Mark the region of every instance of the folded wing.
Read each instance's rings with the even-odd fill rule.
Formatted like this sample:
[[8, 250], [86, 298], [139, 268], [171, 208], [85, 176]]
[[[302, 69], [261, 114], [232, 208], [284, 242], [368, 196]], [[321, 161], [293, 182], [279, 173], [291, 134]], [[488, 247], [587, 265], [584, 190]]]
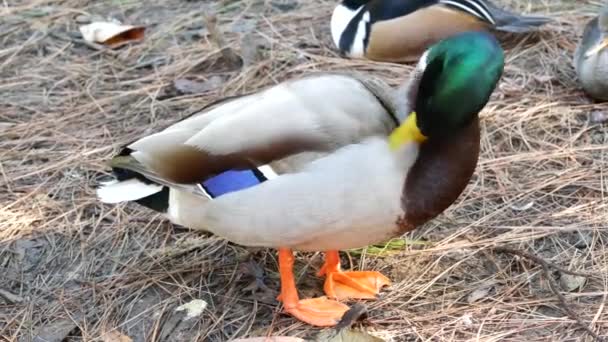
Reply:
[[[172, 183], [187, 184], [199, 183], [213, 176], [229, 170], [240, 170], [258, 166], [298, 153], [312, 151], [328, 151], [372, 135], [387, 135], [395, 126], [396, 120], [391, 112], [365, 84], [353, 77], [334, 75], [322, 75], [283, 83], [256, 94], [247, 96], [221, 105], [206, 113], [184, 120], [160, 132], [136, 141], [127, 147], [132, 150], [130, 155], [142, 166], [160, 178]], [[132, 168], [127, 162], [123, 167]]]

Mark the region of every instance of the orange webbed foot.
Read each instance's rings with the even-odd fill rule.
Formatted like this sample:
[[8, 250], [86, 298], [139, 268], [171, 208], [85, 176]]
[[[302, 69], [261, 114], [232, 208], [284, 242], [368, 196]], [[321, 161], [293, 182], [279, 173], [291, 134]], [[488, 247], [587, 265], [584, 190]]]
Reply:
[[279, 264], [281, 280], [281, 293], [277, 299], [283, 302], [285, 312], [290, 314], [303, 322], [316, 326], [334, 326], [340, 321], [345, 312], [349, 310], [348, 306], [337, 301], [322, 297], [300, 300], [298, 296], [292, 271], [294, 259], [291, 250], [282, 247], [279, 251]]
[[373, 271], [348, 271], [344, 272], [340, 268], [339, 256], [337, 251], [328, 251], [326, 255], [326, 261], [322, 268], [317, 275], [321, 276], [325, 274], [326, 278], [324, 288], [325, 293], [329, 298], [344, 299], [348, 299], [352, 298], [359, 299], [375, 299], [383, 287], [391, 284], [390, 280], [385, 276], [379, 272]]
[[324, 290], [327, 296], [331, 298], [344, 299], [354, 298], [357, 299], [375, 299], [383, 287], [390, 285], [390, 281], [387, 277], [380, 273], [375, 271], [350, 271], [344, 272], [340, 271], [338, 272], [332, 272], [328, 274], [324, 286]]
[[284, 311], [292, 315], [303, 322], [316, 326], [334, 326], [340, 321], [345, 312], [349, 310], [349, 306], [324, 297], [319, 297], [317, 298], [303, 299], [298, 301], [295, 303], [285, 303]]

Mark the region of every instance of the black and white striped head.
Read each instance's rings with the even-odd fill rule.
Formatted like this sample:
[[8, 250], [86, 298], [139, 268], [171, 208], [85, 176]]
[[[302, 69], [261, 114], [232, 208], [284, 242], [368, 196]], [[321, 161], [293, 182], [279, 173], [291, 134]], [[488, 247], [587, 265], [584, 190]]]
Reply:
[[342, 52], [351, 57], [363, 57], [365, 53], [366, 41], [368, 39], [370, 19], [370, 14], [366, 9], [366, 4], [370, 1], [366, 0], [345, 0], [335, 8], [332, 14], [331, 21], [331, 32], [333, 41], [336, 47]]

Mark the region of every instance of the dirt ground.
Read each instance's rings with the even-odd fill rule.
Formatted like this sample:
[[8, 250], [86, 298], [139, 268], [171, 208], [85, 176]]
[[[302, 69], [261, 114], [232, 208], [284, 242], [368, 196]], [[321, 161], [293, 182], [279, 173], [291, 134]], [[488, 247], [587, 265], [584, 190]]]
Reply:
[[[279, 288], [276, 254], [271, 250], [245, 248], [174, 225], [149, 210], [133, 204], [116, 206], [100, 204], [95, 197], [95, 185], [108, 174], [107, 161], [124, 143], [166, 126], [218, 97], [249, 92], [310, 71], [351, 70], [373, 73], [396, 85], [407, 77], [413, 66], [341, 59], [334, 50], [328, 24], [335, 0], [102, 1], [7, 1], [0, 2], [0, 340], [13, 341], [228, 341], [238, 337], [285, 335], [314, 339], [319, 331], [284, 315], [275, 297]], [[406, 236], [406, 245], [389, 253], [351, 253], [343, 258], [346, 267], [375, 269], [386, 273], [394, 282], [376, 302], [364, 301], [368, 316], [354, 325], [388, 341], [592, 341], [584, 326], [603, 336], [608, 335], [608, 314], [605, 305], [608, 288], [608, 200], [608, 124], [599, 122], [607, 106], [590, 102], [578, 87], [571, 60], [582, 26], [597, 9], [598, 1], [505, 0], [498, 3], [514, 10], [549, 15], [556, 19], [537, 33], [515, 36], [501, 35], [508, 59], [502, 81], [482, 114], [482, 155], [474, 177], [458, 202], [437, 219]], [[77, 27], [92, 19], [109, 17], [147, 27], [145, 40], [112, 50], [83, 42]], [[322, 281], [313, 275], [322, 262], [319, 254], [299, 254], [296, 267], [303, 296], [321, 295]], [[197, 299], [208, 303], [203, 313], [190, 319], [178, 307]], [[535, 254], [541, 261], [494, 248], [500, 246]], [[588, 273], [587, 277], [573, 276], [554, 267], [543, 268], [544, 261], [568, 270]], [[219, 33], [208, 30], [216, 14]]]

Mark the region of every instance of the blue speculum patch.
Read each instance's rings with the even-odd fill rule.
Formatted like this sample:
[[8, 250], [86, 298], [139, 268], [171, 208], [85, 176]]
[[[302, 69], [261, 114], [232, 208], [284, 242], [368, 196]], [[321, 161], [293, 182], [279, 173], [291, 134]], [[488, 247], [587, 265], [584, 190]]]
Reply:
[[259, 170], [229, 170], [211, 178], [201, 183], [204, 190], [213, 198], [232, 192], [242, 190], [257, 185], [266, 180], [266, 179]]

